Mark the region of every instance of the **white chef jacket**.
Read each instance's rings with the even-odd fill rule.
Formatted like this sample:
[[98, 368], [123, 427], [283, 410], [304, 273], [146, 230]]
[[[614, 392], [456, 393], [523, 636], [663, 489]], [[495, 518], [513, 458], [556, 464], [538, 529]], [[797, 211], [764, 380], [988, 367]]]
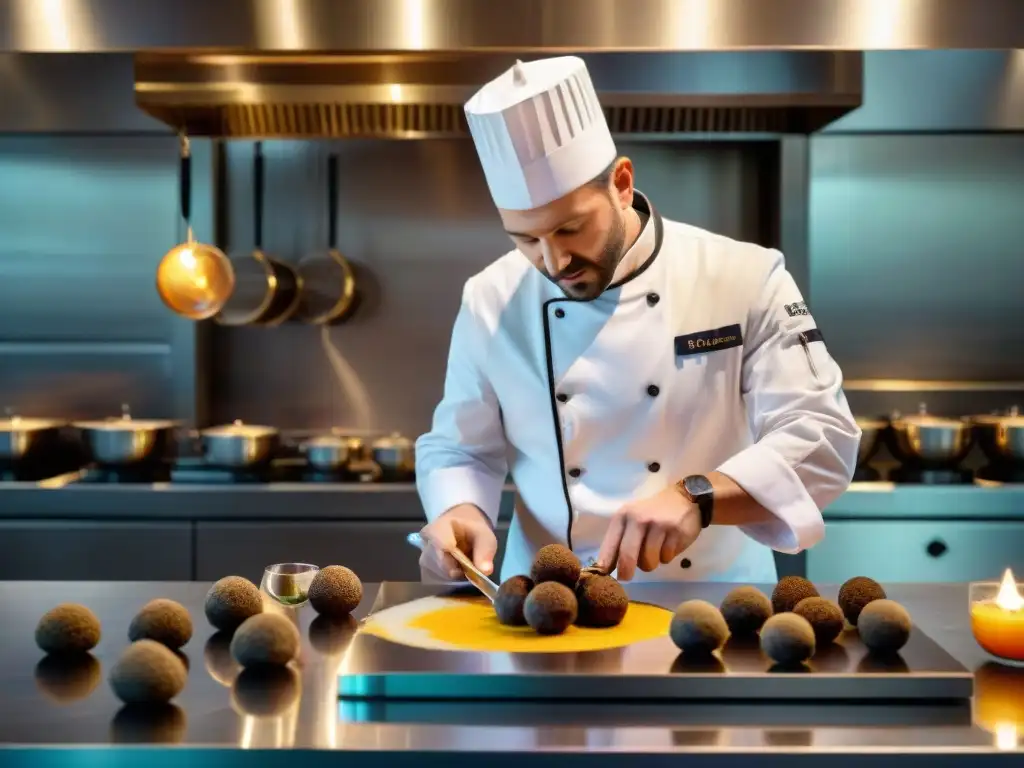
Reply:
[[772, 550], [793, 554], [816, 544], [825, 535], [821, 510], [847, 489], [855, 468], [860, 432], [843, 393], [841, 374], [778, 251], [737, 241], [661, 217], [639, 192], [633, 206], [649, 218], [624, 261], [641, 265], [591, 302], [567, 297], [515, 249], [467, 281], [453, 332], [443, 398], [435, 411], [432, 428], [416, 442], [417, 484], [428, 522], [460, 503], [475, 504], [496, 523], [503, 485], [510, 471], [517, 490], [515, 512], [509, 532], [501, 577], [528, 573], [534, 553], [546, 543], [565, 543], [584, 561], [597, 555], [611, 515], [628, 501], [651, 496], [688, 475], [717, 470], [730, 477], [774, 516], [769, 522], [744, 526], [711, 526], [681, 555], [650, 573], [637, 572], [636, 581], [692, 580], [767, 583], [777, 579]]

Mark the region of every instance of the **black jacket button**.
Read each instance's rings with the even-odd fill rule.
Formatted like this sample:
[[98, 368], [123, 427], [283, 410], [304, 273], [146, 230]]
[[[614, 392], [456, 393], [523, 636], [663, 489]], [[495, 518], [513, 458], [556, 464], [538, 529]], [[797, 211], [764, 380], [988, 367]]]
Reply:
[[566, 315], [564, 310], [560, 308], [556, 308], [554, 312], [555, 317], [558, 318], [562, 318]]
[[686, 558], [680, 559], [680, 568], [686, 569], [690, 568], [692, 564], [690, 560]]
[[651, 397], [656, 397], [660, 392], [659, 386], [651, 384], [647, 388], [647, 394]]
[[578, 468], [572, 468], [568, 471], [568, 475], [573, 478], [579, 478], [582, 474], [582, 469]]
[[660, 301], [660, 296], [656, 293], [652, 292], [647, 294], [647, 301], [648, 305], [652, 307], [656, 305]]
[[657, 462], [653, 462], [648, 465], [648, 470], [653, 473], [660, 471], [661, 465]]

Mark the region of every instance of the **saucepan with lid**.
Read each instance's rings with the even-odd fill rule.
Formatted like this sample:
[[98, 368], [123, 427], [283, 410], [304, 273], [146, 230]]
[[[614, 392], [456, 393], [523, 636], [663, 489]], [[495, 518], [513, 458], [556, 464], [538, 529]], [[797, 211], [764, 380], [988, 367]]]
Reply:
[[1020, 415], [1018, 407], [1014, 405], [1004, 413], [999, 413], [969, 417], [976, 440], [987, 458], [994, 464], [1007, 465], [1024, 465], [1024, 416]]
[[61, 430], [66, 424], [57, 420], [38, 418], [25, 418], [15, 415], [12, 408], [6, 408], [4, 420], [0, 420], [0, 462], [19, 462], [37, 457], [56, 445], [59, 439]]
[[344, 437], [332, 435], [321, 435], [310, 439], [301, 444], [299, 448], [300, 452], [304, 454], [309, 465], [315, 469], [327, 472], [347, 470], [352, 457], [349, 442]]
[[331, 430], [331, 436], [339, 439], [344, 442], [347, 450], [350, 463], [355, 462], [363, 462], [371, 460], [369, 448], [364, 437], [352, 434], [345, 430], [336, 428]]
[[881, 442], [882, 435], [889, 425], [887, 420], [857, 417], [856, 422], [862, 433], [858, 451], [857, 466], [864, 467], [876, 453]]
[[939, 417], [928, 414], [925, 404], [920, 404], [918, 414], [905, 416], [895, 415], [890, 421], [890, 450], [901, 463], [925, 467], [951, 467], [957, 465], [965, 458], [973, 444], [971, 424], [967, 419]]
[[237, 420], [230, 424], [200, 430], [200, 436], [204, 457], [207, 463], [220, 467], [240, 469], [265, 465], [274, 458], [280, 443], [280, 432], [275, 427], [247, 424]]
[[122, 416], [99, 420], [73, 422], [72, 426], [80, 432], [93, 461], [105, 466], [122, 466], [160, 460], [171, 456], [176, 443], [177, 422], [163, 419], [133, 419], [128, 404], [122, 404]]
[[388, 436], [379, 438], [372, 443], [371, 451], [374, 462], [380, 467], [383, 479], [395, 481], [408, 480], [413, 478], [415, 474], [415, 443], [397, 432]]

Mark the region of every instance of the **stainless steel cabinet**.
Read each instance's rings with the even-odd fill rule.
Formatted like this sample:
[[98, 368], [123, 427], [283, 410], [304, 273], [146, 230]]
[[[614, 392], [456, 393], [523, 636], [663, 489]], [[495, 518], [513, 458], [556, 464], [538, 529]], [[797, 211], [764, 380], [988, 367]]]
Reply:
[[192, 526], [190, 522], [167, 523], [42, 521], [2, 521], [0, 525], [0, 580], [186, 581], [192, 578]]
[[828, 521], [824, 540], [806, 553], [807, 577], [813, 581], [838, 584], [853, 576], [866, 575], [883, 582], [952, 582], [998, 579], [1007, 566], [1024, 575], [1024, 522], [921, 521]]
[[[420, 581], [418, 554], [406, 541], [406, 535], [421, 528], [420, 521], [397, 522], [270, 522], [264, 523], [198, 522], [196, 533], [196, 580], [212, 581], [227, 575], [241, 575], [258, 583], [266, 565], [282, 562], [306, 562], [319, 565], [340, 564], [353, 569], [364, 582], [399, 581]], [[498, 535], [503, 549], [507, 526], [500, 526]]]

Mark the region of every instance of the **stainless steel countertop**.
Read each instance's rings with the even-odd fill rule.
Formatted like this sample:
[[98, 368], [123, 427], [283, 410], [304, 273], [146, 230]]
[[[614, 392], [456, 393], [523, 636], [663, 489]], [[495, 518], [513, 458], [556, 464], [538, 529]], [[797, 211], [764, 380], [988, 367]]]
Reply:
[[[339, 764], [421, 765], [425, 751], [487, 760], [489, 765], [519, 765], [523, 759], [562, 766], [579, 760], [611, 764], [678, 765], [679, 753], [688, 753], [686, 765], [812, 765], [828, 754], [829, 766], [861, 764], [866, 753], [883, 763], [899, 754], [899, 764], [934, 766], [1021, 761], [1024, 749], [1011, 744], [1014, 726], [1024, 735], [1024, 670], [995, 665], [972, 640], [967, 619], [967, 585], [893, 585], [889, 595], [907, 605], [919, 626], [977, 676], [975, 707], [904, 712], [890, 721], [855, 705], [818, 705], [798, 711], [779, 705], [658, 705], [626, 707], [609, 702], [575, 706], [563, 704], [501, 709], [478, 705], [456, 707], [427, 704], [385, 714], [407, 722], [363, 722], [368, 712], [336, 700], [337, 671], [356, 624], [332, 626], [316, 620], [308, 607], [298, 611], [303, 635], [299, 707], [279, 716], [246, 716], [232, 706], [232, 666], [202, 614], [208, 583], [116, 583], [0, 582], [0, 601], [6, 612], [0, 627], [0, 741], [4, 765], [68, 765], [68, 748], [109, 765], [151, 764], [152, 768], [192, 764], [208, 757], [218, 765]], [[127, 626], [136, 609], [154, 596], [180, 600], [193, 614], [196, 635], [183, 650], [190, 663], [189, 682], [173, 708], [142, 713], [122, 710], [103, 678], [85, 699], [63, 703], [55, 700], [53, 669], [39, 663], [43, 657], [34, 644], [33, 629], [41, 613], [59, 602], [81, 602], [92, 608], [103, 622], [104, 637], [94, 654], [105, 674], [127, 643]], [[716, 600], [730, 585], [682, 583], [662, 586], [671, 600], [701, 597]], [[154, 742], [177, 744], [142, 758], [124, 742]], [[358, 616], [366, 615], [378, 594], [378, 585], [367, 585]], [[986, 713], [999, 710], [999, 737], [990, 731]], [[236, 683], [251, 693], [264, 678], [249, 676]], [[388, 584], [389, 591], [408, 589], [411, 596], [422, 587]], [[296, 758], [288, 749], [314, 750]], [[835, 588], [821, 587], [824, 595], [834, 596]]]
[[[413, 483], [357, 484], [282, 483], [265, 485], [75, 484], [62, 488], [42, 488], [30, 483], [0, 483], [0, 519], [212, 520], [422, 520], [422, 510]], [[958, 486], [898, 485], [883, 483], [857, 483], [823, 512], [827, 520], [896, 519], [1024, 520], [1024, 484], [989, 487], [972, 485]], [[515, 489], [508, 485], [502, 499], [501, 519], [510, 519]]]

